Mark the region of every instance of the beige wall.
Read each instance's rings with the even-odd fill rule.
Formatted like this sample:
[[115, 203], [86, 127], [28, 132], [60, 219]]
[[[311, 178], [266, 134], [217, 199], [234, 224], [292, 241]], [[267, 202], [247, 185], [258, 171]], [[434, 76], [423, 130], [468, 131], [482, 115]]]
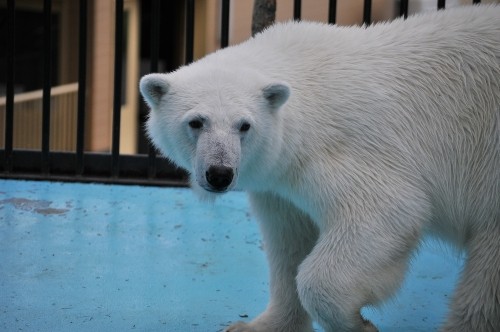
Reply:
[[[214, 51], [219, 48], [220, 42], [220, 1], [216, 0], [196, 0], [195, 59], [199, 58], [206, 54]], [[233, 45], [241, 42], [247, 39], [251, 36], [251, 25], [253, 5], [253, 0], [239, 0], [237, 1], [231, 1], [230, 12], [230, 44]], [[342, 25], [362, 24], [364, 0], [337, 0], [337, 24]], [[302, 0], [302, 20], [328, 22], [328, 0]], [[372, 17], [373, 21], [387, 20], [395, 16], [394, 0], [373, 0], [372, 5]], [[277, 0], [277, 5], [276, 20], [281, 22], [293, 19], [293, 0]]]
[[[92, 151], [109, 151], [111, 146], [112, 132], [113, 91], [114, 77], [115, 0], [91, 0], [90, 19], [91, 33], [89, 47], [89, 82], [88, 89], [89, 99], [87, 123], [90, 131], [86, 148]], [[127, 83], [124, 93], [126, 97], [126, 104], [122, 106], [121, 120], [120, 153], [131, 154], [135, 153], [137, 149], [137, 137], [138, 113], [137, 109], [138, 93], [137, 88], [139, 56], [139, 7], [136, 0], [126, 0], [124, 7], [129, 17], [129, 22], [127, 38], [127, 77], [122, 77]]]
[[[238, 43], [245, 40], [251, 36], [251, 21], [253, 5], [253, 0], [246, 1], [232, 1], [231, 31], [230, 38], [231, 43]], [[361, 24], [363, 17], [363, 10], [364, 0], [337, 0], [337, 18], [336, 23], [340, 25], [346, 25]], [[302, 0], [302, 11], [301, 20], [328, 22], [328, 12], [329, 0]], [[389, 19], [394, 17], [394, 0], [372, 0], [372, 18], [374, 22]], [[281, 22], [293, 19], [293, 0], [277, 0], [276, 20]]]
[[92, 151], [108, 151], [111, 143], [111, 129], [113, 97], [113, 73], [114, 43], [114, 1], [105, 0], [103, 1], [95, 0], [90, 2], [90, 20], [89, 24], [91, 28], [89, 47], [89, 97], [87, 117], [87, 123], [91, 132], [89, 138], [87, 148]]
[[[199, 58], [206, 54], [214, 51], [219, 48], [220, 42], [220, 12], [221, 0], [196, 0], [196, 13], [195, 59]], [[232, 0], [230, 7], [230, 45], [237, 44], [251, 37], [251, 22], [253, 6], [253, 0]], [[336, 24], [341, 25], [353, 25], [362, 24], [364, 0], [337, 0], [337, 11]], [[302, 20], [328, 22], [328, 0], [302, 0]], [[396, 0], [372, 0], [372, 22], [389, 20], [397, 16]], [[276, 21], [285, 21], [293, 18], [293, 0], [277, 0]], [[410, 0], [409, 5], [409, 13], [412, 14], [425, 11], [436, 10], [437, 0]], [[455, 7], [461, 5], [471, 4], [473, 0], [449, 0], [445, 3], [447, 8]], [[500, 0], [483, 0], [482, 3], [499, 3]]]
[[78, 58], [79, 26], [78, 22], [79, 16], [79, 1], [66, 1], [60, 1], [60, 8], [61, 18], [60, 27], [61, 25], [60, 33], [59, 62], [58, 66], [59, 78], [59, 82], [61, 85], [75, 82], [78, 80]]
[[135, 154], [137, 150], [138, 116], [138, 106], [139, 54], [139, 7], [136, 0], [125, 0], [125, 9], [128, 15], [128, 24], [127, 47], [126, 51], [128, 60], [125, 65], [127, 66], [126, 75], [126, 84], [124, 93], [126, 96], [124, 106], [122, 104], [120, 146], [120, 153], [125, 154]]

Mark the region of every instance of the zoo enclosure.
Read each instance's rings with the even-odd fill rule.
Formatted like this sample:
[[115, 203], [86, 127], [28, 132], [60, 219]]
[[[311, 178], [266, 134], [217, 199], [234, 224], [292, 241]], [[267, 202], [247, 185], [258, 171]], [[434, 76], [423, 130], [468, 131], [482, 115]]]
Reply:
[[[121, 103], [123, 96], [123, 59], [122, 55], [124, 28], [124, 0], [115, 0], [113, 95], [111, 145], [110, 153], [89, 152], [84, 150], [86, 118], [89, 106], [86, 101], [88, 48], [87, 41], [87, 28], [89, 12], [88, 0], [80, 0], [78, 14], [78, 83], [55, 88], [51, 84], [52, 67], [55, 61], [51, 52], [52, 34], [52, 0], [44, 0], [43, 5], [43, 89], [34, 93], [15, 94], [15, 78], [14, 65], [16, 60], [15, 45], [18, 38], [15, 27], [16, 21], [16, 0], [7, 0], [6, 14], [6, 39], [3, 43], [7, 51], [5, 67], [6, 71], [6, 96], [0, 98], [0, 127], [4, 134], [0, 139], [0, 178], [7, 178], [141, 184], [179, 186], [187, 185], [187, 177], [185, 173], [158, 156], [154, 148], [149, 147], [147, 154], [136, 154], [132, 155], [120, 153], [120, 143]], [[150, 51], [149, 72], [159, 72], [159, 52], [162, 33], [160, 26], [160, 7], [163, 1], [151, 0], [149, 27]], [[184, 5], [184, 64], [194, 61], [194, 40], [196, 0], [178, 0]], [[230, 0], [220, 0], [220, 49], [229, 46]], [[24, 132], [16, 131], [15, 120], [25, 125], [25, 131], [33, 137], [40, 137], [41, 148], [15, 148], [14, 141], [28, 140]], [[372, 0], [363, 0], [363, 22], [370, 25], [372, 14]], [[328, 0], [328, 22], [334, 24], [337, 17], [337, 0]], [[301, 20], [302, 0], [293, 0], [293, 19]], [[399, 16], [408, 17], [408, 0], [399, 0]], [[56, 120], [64, 117], [74, 130], [70, 130]], [[63, 141], [72, 146], [73, 151], [64, 151], [64, 146], [57, 145]], [[446, 5], [445, 0], [438, 0], [436, 4], [437, 9], [443, 9]], [[29, 126], [37, 117], [41, 123], [40, 127]], [[31, 104], [31, 112], [22, 110]], [[60, 138], [67, 135], [65, 141]], [[475, 0], [470, 3], [480, 3]], [[26, 141], [25, 146], [31, 146]]]

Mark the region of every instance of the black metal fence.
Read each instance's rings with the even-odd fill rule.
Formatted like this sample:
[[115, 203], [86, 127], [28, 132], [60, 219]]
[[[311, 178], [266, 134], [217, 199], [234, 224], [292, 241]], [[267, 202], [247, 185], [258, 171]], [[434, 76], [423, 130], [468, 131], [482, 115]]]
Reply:
[[[86, 94], [87, 32], [88, 0], [80, 0], [79, 5], [78, 93], [77, 112], [76, 152], [62, 152], [50, 151], [49, 144], [51, 105], [51, 67], [53, 63], [51, 56], [51, 0], [44, 0], [43, 9], [44, 20], [43, 37], [44, 48], [43, 63], [43, 85], [41, 150], [21, 150], [13, 148], [14, 114], [14, 90], [15, 74], [14, 70], [16, 34], [15, 27], [15, 0], [7, 0], [7, 40], [5, 46], [7, 50], [6, 72], [7, 76], [6, 89], [5, 134], [4, 149], [0, 151], [0, 178], [6, 178], [125, 183], [147, 184], [177, 186], [185, 185], [187, 181], [186, 174], [163, 159], [158, 157], [154, 149], [150, 147], [148, 154], [132, 155], [122, 155], [119, 150], [120, 134], [122, 59], [120, 52], [115, 51], [114, 66], [114, 85], [111, 153], [96, 153], [84, 151], [85, 118], [87, 105], [85, 99]], [[160, 12], [161, 0], [151, 0], [150, 27], [150, 72], [158, 72], [160, 32]], [[178, 0], [185, 3], [185, 63], [193, 62], [194, 37], [195, 0]], [[228, 47], [229, 39], [230, 0], [221, 0], [221, 29], [220, 48]], [[115, 50], [122, 50], [124, 0], [116, 0], [115, 41]], [[365, 0], [363, 10], [363, 21], [366, 25], [371, 23], [372, 0]], [[328, 23], [336, 23], [337, 0], [329, 0]], [[294, 0], [293, 18], [297, 20], [301, 19], [301, 0]], [[400, 0], [398, 13], [406, 18], [408, 14], [408, 0]], [[437, 9], [445, 9], [445, 0], [437, 0]], [[473, 4], [481, 1], [474, 0]]]

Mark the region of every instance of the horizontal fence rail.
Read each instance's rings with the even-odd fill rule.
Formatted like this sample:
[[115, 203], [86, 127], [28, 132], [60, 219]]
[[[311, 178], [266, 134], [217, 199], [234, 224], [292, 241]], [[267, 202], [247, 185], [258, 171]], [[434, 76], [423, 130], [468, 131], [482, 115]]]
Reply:
[[[6, 96], [0, 99], [0, 127], [4, 132], [4, 136], [0, 138], [0, 178], [31, 179], [176, 186], [186, 186], [188, 179], [187, 174], [159, 156], [154, 148], [150, 145], [147, 154], [125, 155], [120, 153], [120, 133], [122, 92], [121, 87], [123, 70], [121, 53], [123, 40], [124, 0], [115, 0], [115, 17], [114, 34], [115, 40], [113, 105], [112, 116], [111, 151], [107, 153], [85, 152], [84, 148], [87, 111], [88, 105], [85, 100], [87, 92], [87, 64], [88, 54], [87, 35], [89, 11], [89, 0], [79, 0], [78, 77], [77, 83], [58, 87], [51, 86], [51, 69], [54, 64], [51, 56], [52, 0], [43, 0], [43, 13], [44, 19], [43, 30], [43, 88], [39, 91], [14, 95], [15, 77], [14, 67], [16, 56], [16, 0], [6, 0], [6, 40], [2, 41], [7, 49], [6, 64]], [[151, 0], [151, 9], [149, 27], [150, 48], [149, 65], [149, 72], [157, 72], [159, 68], [160, 41], [162, 37], [160, 10], [162, 0]], [[184, 63], [191, 63], [194, 58], [194, 43], [196, 3], [194, 0], [178, 0], [185, 5], [184, 30]], [[220, 49], [229, 46], [231, 0], [221, 0], [220, 5]], [[328, 23], [335, 24], [337, 20], [337, 0], [328, 0]], [[372, 0], [364, 0], [363, 11], [363, 24], [372, 23]], [[300, 20], [302, 16], [302, 0], [293, 0], [293, 19]], [[399, 16], [408, 17], [408, 0], [399, 0]], [[71, 139], [64, 139], [70, 146], [58, 145], [61, 135], [69, 135]], [[443, 9], [446, 5], [445, 0], [437, 0], [435, 9]], [[60, 129], [66, 125], [58, 123], [57, 119], [65, 119], [64, 123], [70, 123], [69, 128]], [[23, 106], [28, 103], [36, 103], [30, 110]], [[29, 113], [34, 109], [36, 114]], [[473, 4], [481, 1], [473, 0]]]
[[[78, 83], [73, 83], [52, 88], [50, 98], [52, 116], [50, 120], [51, 129], [49, 134], [51, 150], [66, 151], [72, 151], [76, 142], [75, 137], [77, 123], [76, 118], [77, 114], [76, 112], [78, 89]], [[14, 98], [14, 102], [16, 109], [14, 116], [14, 126], [13, 130], [14, 140], [14, 148], [19, 149], [40, 149], [42, 144], [41, 138], [42, 136], [42, 113], [38, 111], [42, 109], [43, 101], [43, 90], [37, 90], [31, 92], [16, 94]], [[4, 123], [6, 106], [6, 97], [0, 97], [0, 128], [4, 127]], [[4, 146], [4, 137], [0, 137], [0, 146]]]

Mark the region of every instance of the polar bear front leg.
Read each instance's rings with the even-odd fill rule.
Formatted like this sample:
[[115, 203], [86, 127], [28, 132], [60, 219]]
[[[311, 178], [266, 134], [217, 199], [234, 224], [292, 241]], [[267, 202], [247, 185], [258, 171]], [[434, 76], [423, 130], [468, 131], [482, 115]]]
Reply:
[[448, 320], [442, 328], [442, 332], [460, 332], [477, 331], [481, 332], [500, 331], [500, 220], [494, 217], [490, 220], [485, 219], [478, 221], [492, 226], [488, 229], [470, 231], [467, 246], [467, 257], [460, 281], [454, 295]]
[[296, 277], [299, 265], [311, 251], [318, 237], [318, 231], [308, 216], [303, 213], [290, 203], [272, 194], [260, 194], [250, 194], [250, 200], [254, 211], [259, 221], [270, 270], [270, 301], [265, 311], [250, 323], [238, 322], [225, 330], [230, 332], [313, 332], [311, 319], [302, 306], [297, 293]]
[[[355, 207], [351, 205], [345, 215], [339, 210], [339, 219], [335, 219], [321, 235], [316, 246], [300, 266], [297, 278], [298, 291], [301, 302], [312, 318], [320, 324], [326, 332], [351, 331], [374, 332], [378, 329], [370, 322], [364, 319], [359, 311], [366, 305], [376, 304], [392, 295], [399, 287], [407, 269], [410, 253], [417, 245], [419, 236], [418, 223], [405, 218], [412, 218], [407, 214], [395, 210], [384, 213], [374, 207], [366, 209], [362, 206]], [[358, 215], [353, 215], [355, 210], [364, 212]], [[350, 204], [364, 204], [364, 202], [358, 201]], [[401, 220], [392, 219], [399, 215]], [[385, 201], [381, 206], [388, 205]]]

